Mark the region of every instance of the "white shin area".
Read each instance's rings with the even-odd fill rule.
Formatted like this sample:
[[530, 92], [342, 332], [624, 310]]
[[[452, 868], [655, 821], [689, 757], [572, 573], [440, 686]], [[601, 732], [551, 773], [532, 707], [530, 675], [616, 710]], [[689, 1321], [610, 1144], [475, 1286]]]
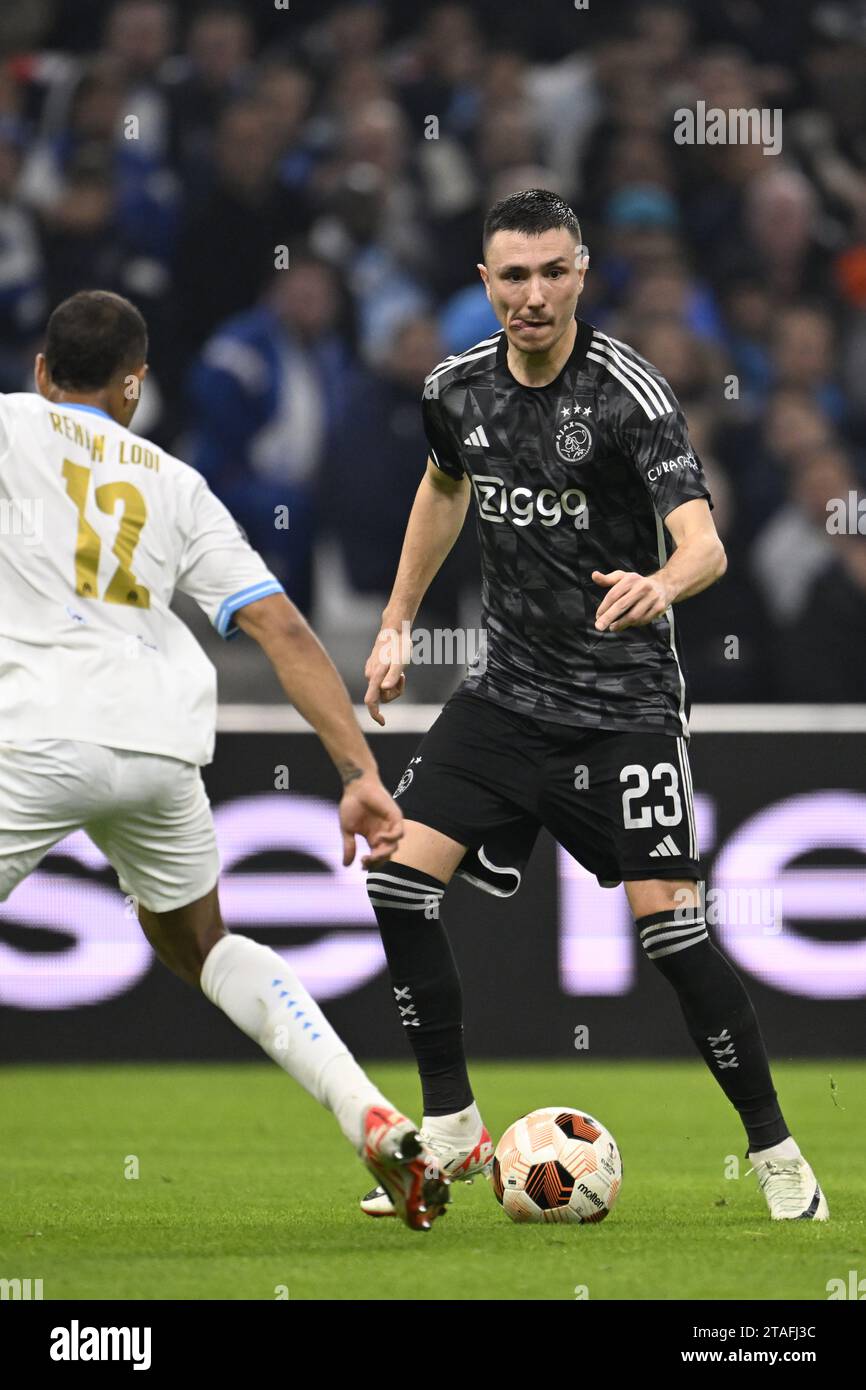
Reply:
[[210, 950], [201, 973], [201, 986], [205, 995], [266, 1052], [268, 1056], [334, 1114], [343, 1133], [359, 1152], [363, 1143], [363, 1113], [372, 1104], [390, 1105], [363, 1071], [294, 972], [274, 950], [241, 935], [227, 934]]

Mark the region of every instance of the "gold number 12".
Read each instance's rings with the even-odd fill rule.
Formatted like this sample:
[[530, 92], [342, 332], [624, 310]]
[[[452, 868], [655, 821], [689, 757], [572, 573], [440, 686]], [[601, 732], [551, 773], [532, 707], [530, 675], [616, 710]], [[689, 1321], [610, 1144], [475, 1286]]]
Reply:
[[[96, 487], [94, 495], [99, 510], [113, 516], [118, 501], [123, 505], [123, 512], [113, 549], [118, 565], [102, 598], [105, 602], [126, 604], [143, 608], [150, 607], [150, 591], [136, 579], [131, 569], [132, 557], [147, 517], [145, 499], [137, 488], [128, 482], [113, 482]], [[76, 592], [80, 597], [98, 598], [97, 576], [101, 544], [99, 535], [86, 519], [85, 512], [91, 470], [64, 458], [62, 470], [68, 494], [78, 509], [78, 530], [75, 553]]]

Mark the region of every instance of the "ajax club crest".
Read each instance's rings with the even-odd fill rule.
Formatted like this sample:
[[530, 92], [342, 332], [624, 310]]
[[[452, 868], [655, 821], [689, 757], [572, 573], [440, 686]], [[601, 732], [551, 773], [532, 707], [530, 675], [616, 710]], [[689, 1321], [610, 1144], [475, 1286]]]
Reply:
[[412, 758], [393, 794], [395, 799], [405, 792], [414, 779], [414, 765], [419, 763], [422, 759], [422, 754]]
[[554, 441], [557, 455], [565, 463], [578, 463], [588, 455], [592, 447], [593, 437], [589, 426], [582, 419], [572, 418], [563, 422], [558, 428], [554, 437]]

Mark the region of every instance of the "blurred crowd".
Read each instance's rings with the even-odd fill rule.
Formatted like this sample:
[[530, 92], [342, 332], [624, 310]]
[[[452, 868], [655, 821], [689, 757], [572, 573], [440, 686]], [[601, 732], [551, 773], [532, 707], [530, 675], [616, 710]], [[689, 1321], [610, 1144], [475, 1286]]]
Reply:
[[[859, 701], [866, 698], [866, 536], [857, 529], [856, 500], [866, 489], [866, 7], [807, 0], [745, 5], [729, 0], [574, 6], [567, 0], [459, 3], [173, 3], [167, 0], [30, 0], [0, 15], [0, 391], [30, 389], [32, 357], [51, 307], [78, 288], [109, 287], [134, 299], [150, 323], [152, 371], [135, 426], [200, 469], [314, 621], [333, 579], [349, 612], [379, 611], [395, 571], [406, 519], [426, 455], [419, 405], [422, 378], [438, 362], [498, 328], [477, 278], [481, 219], [490, 203], [523, 187], [551, 187], [575, 205], [592, 258], [580, 315], [641, 351], [666, 376], [682, 403], [710, 482], [730, 569], [720, 585], [677, 609], [695, 700]], [[673, 112], [701, 100], [711, 107], [782, 110], [782, 152], [772, 156], [758, 144], [677, 145]], [[470, 526], [429, 593], [427, 624], [458, 622], [479, 576]], [[851, 525], [828, 529], [830, 499], [850, 500]], [[276, 506], [289, 506], [289, 529], [274, 528]]]

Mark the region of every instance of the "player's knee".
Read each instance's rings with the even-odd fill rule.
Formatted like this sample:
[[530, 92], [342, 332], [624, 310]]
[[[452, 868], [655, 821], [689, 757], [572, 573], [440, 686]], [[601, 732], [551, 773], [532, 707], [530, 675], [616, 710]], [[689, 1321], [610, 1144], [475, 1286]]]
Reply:
[[172, 973], [176, 975], [187, 983], [193, 984], [197, 983], [196, 965], [194, 961], [185, 955], [182, 947], [179, 943], [167, 941], [165, 937], [157, 933], [146, 931], [149, 943], [161, 964]]
[[631, 912], [635, 920], [659, 913], [666, 913], [672, 916], [700, 908], [702, 901], [702, 885], [700, 881], [689, 879], [628, 880], [625, 884]]
[[209, 953], [226, 932], [221, 918], [217, 897], [214, 893], [188, 906], [165, 913], [155, 913], [145, 909], [139, 910], [139, 920], [147, 939], [162, 963], [186, 983], [198, 987], [201, 971]]

